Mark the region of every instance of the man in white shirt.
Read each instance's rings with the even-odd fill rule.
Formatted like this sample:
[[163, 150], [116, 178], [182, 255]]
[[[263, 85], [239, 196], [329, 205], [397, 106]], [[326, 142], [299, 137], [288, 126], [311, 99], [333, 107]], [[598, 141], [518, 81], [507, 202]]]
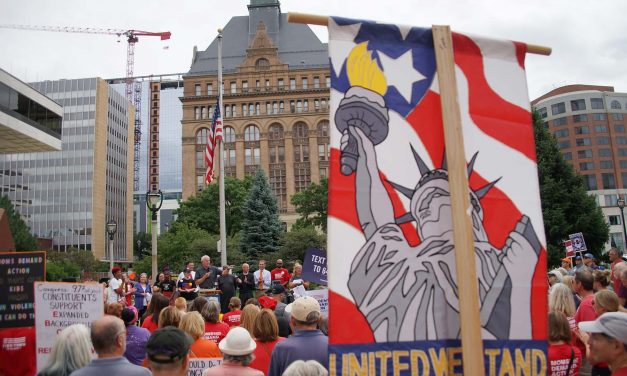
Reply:
[[270, 288], [271, 284], [271, 275], [270, 271], [266, 270], [265, 267], [266, 263], [265, 260], [259, 260], [259, 269], [253, 273], [254, 277], [255, 285], [255, 297], [257, 298], [264, 295], [266, 290]]
[[107, 302], [109, 304], [119, 301], [121, 299], [123, 291], [122, 281], [121, 276], [122, 278], [122, 272], [120, 267], [113, 267], [111, 271], [113, 276], [109, 281], [108, 293], [108, 297]]

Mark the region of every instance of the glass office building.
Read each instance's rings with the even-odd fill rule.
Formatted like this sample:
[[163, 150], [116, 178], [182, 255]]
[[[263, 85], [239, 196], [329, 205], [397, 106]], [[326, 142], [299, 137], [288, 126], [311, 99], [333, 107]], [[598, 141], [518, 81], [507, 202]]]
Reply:
[[64, 109], [62, 128], [62, 150], [57, 152], [25, 153], [0, 155], [0, 170], [8, 172], [0, 176], [0, 188], [3, 195], [8, 195], [34, 234], [39, 237], [52, 239], [54, 249], [65, 250], [72, 248], [92, 251], [96, 257], [102, 260], [109, 260], [105, 223], [112, 218], [118, 223], [114, 241], [114, 261], [132, 261], [132, 196], [133, 130], [134, 108], [124, 97], [99, 78], [36, 82], [30, 85], [62, 105]]

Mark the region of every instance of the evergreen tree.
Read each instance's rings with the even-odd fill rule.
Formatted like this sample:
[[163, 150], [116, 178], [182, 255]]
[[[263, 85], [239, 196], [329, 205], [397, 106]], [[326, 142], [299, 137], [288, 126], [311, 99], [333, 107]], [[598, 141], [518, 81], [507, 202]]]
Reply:
[[8, 218], [9, 226], [14, 242], [17, 251], [34, 251], [38, 249], [36, 238], [31, 234], [29, 229], [25, 222], [22, 219], [20, 215], [14, 208], [9, 198], [5, 196], [0, 196], [0, 208], [3, 208]]
[[252, 257], [277, 251], [283, 230], [279, 220], [277, 202], [263, 170], [258, 169], [253, 182], [248, 198], [243, 207], [243, 214], [242, 235], [240, 245], [240, 249], [244, 254]]
[[549, 266], [559, 266], [559, 260], [565, 256], [565, 251], [561, 241], [568, 239], [568, 235], [573, 233], [582, 232], [584, 236], [588, 250], [594, 254], [599, 255], [608, 239], [609, 229], [602, 212], [593, 196], [588, 195], [582, 179], [564, 159], [557, 146], [556, 139], [548, 130], [538, 114], [534, 112], [534, 130], [542, 209], [546, 235]]

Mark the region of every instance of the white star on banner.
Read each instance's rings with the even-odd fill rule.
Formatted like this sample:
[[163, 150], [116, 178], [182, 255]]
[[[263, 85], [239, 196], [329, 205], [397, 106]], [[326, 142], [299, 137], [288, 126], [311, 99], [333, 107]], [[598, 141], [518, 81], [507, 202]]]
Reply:
[[388, 86], [394, 86], [405, 99], [408, 103], [411, 101], [412, 91], [412, 86], [414, 82], [427, 78], [413, 67], [412, 51], [408, 50], [407, 52], [395, 59], [392, 58], [379, 51], [378, 53], [380, 61], [384, 71]]
[[330, 31], [330, 42], [329, 46], [332, 51], [330, 51], [331, 63], [336, 74], [339, 75], [343, 64], [347, 56], [348, 56], [355, 45], [354, 40], [360, 29], [361, 23], [342, 26], [338, 25], [330, 16], [328, 27]]

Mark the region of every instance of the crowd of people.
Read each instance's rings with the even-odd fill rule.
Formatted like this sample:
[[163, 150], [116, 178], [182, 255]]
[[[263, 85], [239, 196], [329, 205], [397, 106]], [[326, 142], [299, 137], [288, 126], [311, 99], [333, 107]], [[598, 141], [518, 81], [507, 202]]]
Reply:
[[609, 252], [611, 264], [610, 269], [604, 269], [597, 266], [591, 253], [575, 257], [575, 266], [571, 267], [569, 258], [562, 259], [562, 267], [549, 272], [549, 348], [548, 352], [549, 368], [549, 375], [584, 376], [627, 375], [627, 265], [618, 249], [612, 248]]
[[[232, 274], [229, 265], [220, 269], [211, 265], [209, 256], [202, 256], [200, 268], [194, 270], [194, 262], [187, 262], [175, 281], [167, 269], [159, 275], [154, 285], [144, 273], [135, 281], [117, 266], [111, 270], [113, 277], [108, 281], [105, 296], [104, 316], [93, 322], [90, 329], [80, 324], [69, 326], [59, 333], [46, 366], [39, 374], [43, 376], [78, 375], [187, 375], [189, 359], [200, 358], [219, 359], [220, 364], [204, 370], [203, 375], [328, 375], [328, 352], [327, 325], [317, 300], [306, 295], [305, 290], [310, 284], [301, 277], [302, 267], [296, 263], [293, 274], [283, 267], [283, 261], [279, 259], [272, 271], [265, 270], [265, 260], [259, 260], [259, 269], [253, 273], [248, 264], [242, 264], [242, 274]], [[218, 292], [219, 302], [214, 297]], [[92, 356], [92, 347], [97, 356]]]

